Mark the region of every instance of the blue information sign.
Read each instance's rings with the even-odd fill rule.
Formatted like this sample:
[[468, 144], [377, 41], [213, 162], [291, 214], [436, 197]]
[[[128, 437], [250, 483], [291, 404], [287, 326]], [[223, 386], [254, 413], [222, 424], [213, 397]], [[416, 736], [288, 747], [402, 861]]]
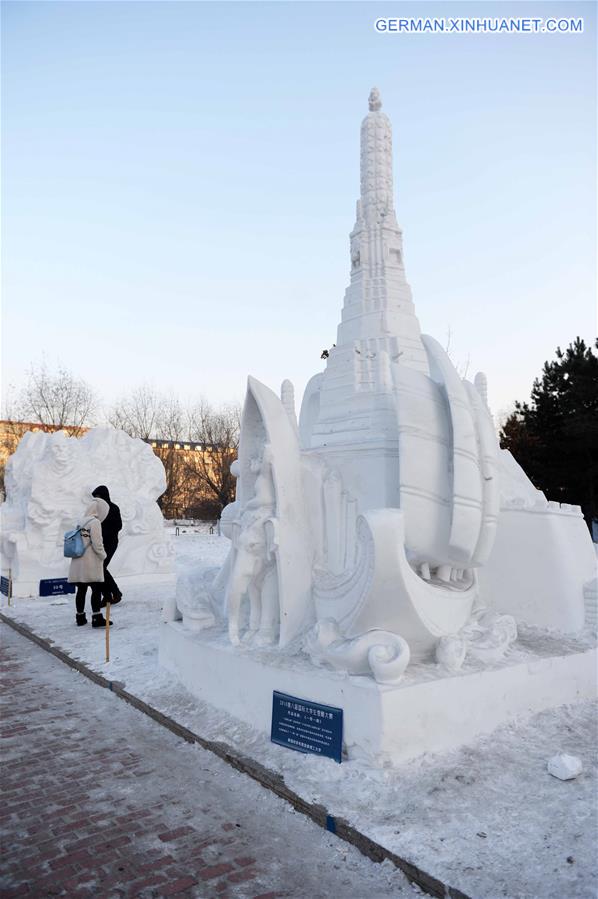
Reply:
[[9, 585], [9, 580], [6, 576], [1, 576], [0, 583], [0, 592], [8, 597]]
[[39, 589], [39, 595], [43, 597], [48, 596], [71, 594], [75, 593], [76, 588], [74, 584], [70, 584], [66, 578], [60, 578], [58, 579], [44, 579], [40, 580]]
[[273, 696], [271, 741], [303, 753], [312, 753], [332, 758], [340, 763], [342, 754], [343, 710], [274, 691]]

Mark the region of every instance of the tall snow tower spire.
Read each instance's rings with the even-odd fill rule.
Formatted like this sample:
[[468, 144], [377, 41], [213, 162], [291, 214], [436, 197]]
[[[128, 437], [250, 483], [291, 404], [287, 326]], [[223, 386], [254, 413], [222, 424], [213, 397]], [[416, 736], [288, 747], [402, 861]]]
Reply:
[[392, 130], [390, 119], [381, 111], [382, 103], [379, 89], [373, 86], [368, 99], [369, 111], [361, 124], [360, 199], [357, 203], [356, 222], [350, 237], [351, 267], [351, 282], [346, 291], [341, 323], [338, 330], [337, 348], [362, 340], [381, 340], [384, 345], [390, 340], [397, 349], [388, 348], [392, 358], [400, 356], [400, 363], [427, 372], [427, 358], [421, 341], [419, 324], [415, 314], [411, 292], [405, 276], [402, 233], [397, 222], [393, 197]]

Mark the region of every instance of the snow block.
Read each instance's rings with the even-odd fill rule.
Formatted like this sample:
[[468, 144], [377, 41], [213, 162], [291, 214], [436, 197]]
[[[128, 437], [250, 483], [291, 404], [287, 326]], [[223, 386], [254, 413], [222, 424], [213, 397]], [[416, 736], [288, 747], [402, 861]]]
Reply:
[[547, 769], [550, 774], [561, 780], [570, 780], [575, 778], [580, 775], [583, 769], [581, 760], [574, 756], [566, 754], [556, 754], [547, 762]]

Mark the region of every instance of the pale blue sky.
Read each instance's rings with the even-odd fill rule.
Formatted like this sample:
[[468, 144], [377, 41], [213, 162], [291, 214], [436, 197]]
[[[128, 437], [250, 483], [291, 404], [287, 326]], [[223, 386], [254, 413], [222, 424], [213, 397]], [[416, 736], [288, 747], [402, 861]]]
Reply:
[[[348, 242], [359, 185], [359, 128], [371, 86], [377, 84], [394, 127], [395, 190], [398, 219], [404, 229], [406, 265], [422, 330], [444, 342], [450, 326], [454, 361], [488, 373], [490, 401], [496, 411], [526, 397], [543, 361], [579, 334], [591, 340], [596, 330], [596, 112], [596, 28], [594, 3], [474, 3], [243, 3], [11, 2], [3, 4], [3, 373], [5, 381], [21, 382], [26, 366], [44, 353], [82, 375], [110, 402], [122, 391], [145, 380], [188, 397], [202, 393], [215, 401], [242, 398], [248, 372], [277, 390], [283, 377], [295, 381], [299, 401], [306, 380], [321, 367], [320, 350], [334, 342], [349, 268]], [[379, 35], [372, 26], [378, 15], [584, 16], [583, 35]]]

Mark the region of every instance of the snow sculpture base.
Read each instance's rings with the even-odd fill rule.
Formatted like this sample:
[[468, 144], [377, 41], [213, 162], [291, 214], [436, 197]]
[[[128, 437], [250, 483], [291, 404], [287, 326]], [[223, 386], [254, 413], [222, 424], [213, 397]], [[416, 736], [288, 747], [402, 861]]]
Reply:
[[472, 664], [453, 676], [429, 665], [410, 666], [404, 680], [396, 686], [379, 685], [371, 677], [351, 676], [323, 668], [315, 668], [308, 659], [269, 650], [245, 650], [231, 646], [223, 632], [190, 633], [178, 620], [161, 625], [160, 664], [175, 675], [193, 695], [269, 735], [274, 689], [302, 698], [344, 708], [344, 743], [349, 759], [363, 759], [377, 766], [389, 766], [427, 752], [442, 752], [459, 747], [515, 718], [595, 696], [596, 647], [572, 639], [565, 644], [542, 632], [525, 639], [524, 647], [512, 652], [512, 657], [493, 667]]

